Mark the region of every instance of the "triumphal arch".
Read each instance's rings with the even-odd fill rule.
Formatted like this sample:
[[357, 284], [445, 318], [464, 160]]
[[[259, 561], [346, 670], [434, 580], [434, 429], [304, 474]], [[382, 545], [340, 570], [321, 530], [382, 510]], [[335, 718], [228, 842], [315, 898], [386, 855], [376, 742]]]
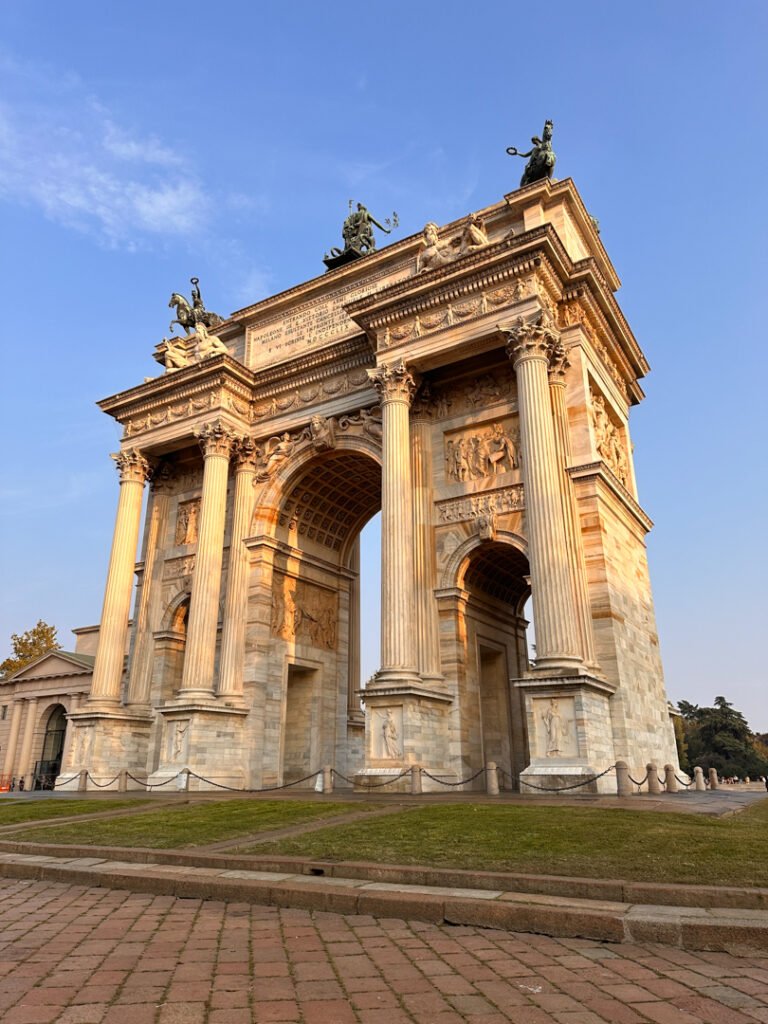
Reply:
[[[85, 768], [96, 785], [128, 769], [131, 786], [161, 783], [190, 768], [190, 786], [266, 787], [302, 779], [326, 764], [361, 786], [401, 775], [410, 765], [426, 768], [425, 788], [467, 778], [493, 760], [505, 787], [565, 785], [591, 778], [621, 758], [639, 771], [649, 761], [677, 763], [662, 674], [644, 542], [651, 523], [638, 503], [628, 422], [648, 365], [613, 295], [620, 283], [574, 184], [543, 177], [464, 219], [375, 249], [332, 251], [325, 274], [239, 311], [221, 322], [192, 317], [187, 336], [163, 340], [155, 353], [165, 372], [99, 403], [125, 431], [115, 458], [121, 486], [90, 698], [69, 716], [77, 731], [60, 783]], [[360, 693], [359, 535], [363, 525], [382, 510], [380, 670]], [[531, 597], [536, 658], [529, 658], [524, 610]], [[145, 487], [148, 495], [139, 562], [135, 563]], [[610, 792], [616, 781], [606, 775], [589, 787]]]

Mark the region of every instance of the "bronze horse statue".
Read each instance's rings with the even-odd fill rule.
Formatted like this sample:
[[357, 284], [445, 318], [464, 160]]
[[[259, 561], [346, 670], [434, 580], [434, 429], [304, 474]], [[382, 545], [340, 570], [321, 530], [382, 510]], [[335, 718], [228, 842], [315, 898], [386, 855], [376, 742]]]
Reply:
[[547, 120], [544, 127], [542, 139], [536, 136], [532, 137], [534, 147], [526, 153], [521, 153], [514, 147], [507, 147], [506, 151], [509, 155], [530, 158], [526, 166], [520, 183], [520, 187], [545, 178], [551, 178], [556, 161], [556, 157], [552, 149], [553, 121]]
[[223, 322], [223, 318], [216, 313], [205, 310], [198, 285], [199, 279], [193, 278], [189, 280], [193, 286], [192, 292], [193, 306], [189, 304], [185, 297], [177, 293], [173, 293], [168, 304], [170, 308], [176, 306], [176, 318], [170, 322], [169, 331], [173, 331], [174, 324], [178, 324], [183, 327], [187, 336], [194, 331], [196, 324], [201, 323], [207, 328], [215, 327]]

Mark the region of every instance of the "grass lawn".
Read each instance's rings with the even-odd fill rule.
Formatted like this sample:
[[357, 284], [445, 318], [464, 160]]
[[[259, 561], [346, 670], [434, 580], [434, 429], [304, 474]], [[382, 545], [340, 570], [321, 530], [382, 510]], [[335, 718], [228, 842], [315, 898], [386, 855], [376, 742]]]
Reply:
[[[106, 845], [132, 847], [171, 848], [198, 846], [312, 821], [316, 819], [360, 810], [358, 805], [347, 803], [324, 803], [305, 801], [262, 801], [236, 799], [190, 806], [168, 807], [157, 811], [96, 821], [71, 823], [42, 829], [31, 827], [13, 833], [13, 840], [66, 844]], [[107, 809], [102, 802], [98, 809]]]
[[[0, 827], [17, 823], [62, 817], [93, 814], [137, 805], [137, 799], [91, 800], [59, 800], [51, 798], [36, 801], [20, 800], [9, 801], [5, 799], [0, 802]], [[93, 828], [93, 822], [88, 827]]]
[[687, 814], [581, 808], [460, 805], [427, 807], [358, 823], [342, 824], [305, 835], [268, 842], [238, 852], [275, 853], [339, 860], [361, 860], [485, 870], [505, 870], [529, 873], [703, 884], [768, 886], [768, 799], [731, 818], [717, 819]]

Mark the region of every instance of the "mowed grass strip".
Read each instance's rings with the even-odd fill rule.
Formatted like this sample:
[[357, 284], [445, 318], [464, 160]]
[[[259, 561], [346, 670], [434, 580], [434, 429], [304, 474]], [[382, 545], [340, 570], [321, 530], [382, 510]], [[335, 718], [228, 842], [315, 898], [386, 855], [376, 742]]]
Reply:
[[461, 805], [428, 807], [357, 823], [342, 824], [303, 835], [241, 848], [240, 853], [301, 855], [319, 859], [364, 861], [543, 874], [701, 884], [768, 886], [768, 799], [731, 818], [717, 819], [686, 814], [580, 808]]
[[156, 848], [161, 849], [200, 846], [241, 836], [246, 836], [312, 821], [320, 818], [359, 811], [359, 806], [347, 803], [325, 803], [305, 801], [270, 801], [234, 799], [207, 803], [194, 806], [169, 807], [151, 812], [128, 815], [97, 821], [71, 823], [39, 829], [32, 827], [13, 832], [15, 841]]
[[67, 799], [59, 800], [53, 797], [45, 799], [30, 801], [18, 800], [8, 803], [4, 800], [0, 802], [0, 827], [24, 822], [92, 814], [137, 806], [137, 799], [105, 799], [90, 800]]

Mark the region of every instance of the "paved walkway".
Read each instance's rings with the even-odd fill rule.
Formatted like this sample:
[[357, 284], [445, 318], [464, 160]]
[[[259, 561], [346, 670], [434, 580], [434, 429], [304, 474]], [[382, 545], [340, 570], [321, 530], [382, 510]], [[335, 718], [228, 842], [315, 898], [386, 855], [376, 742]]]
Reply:
[[397, 920], [148, 895], [59, 883], [0, 880], [0, 1018], [4, 1024], [300, 1024], [538, 1024], [698, 1024], [751, 1024], [768, 1021], [768, 958], [689, 952], [658, 945], [611, 944]]

